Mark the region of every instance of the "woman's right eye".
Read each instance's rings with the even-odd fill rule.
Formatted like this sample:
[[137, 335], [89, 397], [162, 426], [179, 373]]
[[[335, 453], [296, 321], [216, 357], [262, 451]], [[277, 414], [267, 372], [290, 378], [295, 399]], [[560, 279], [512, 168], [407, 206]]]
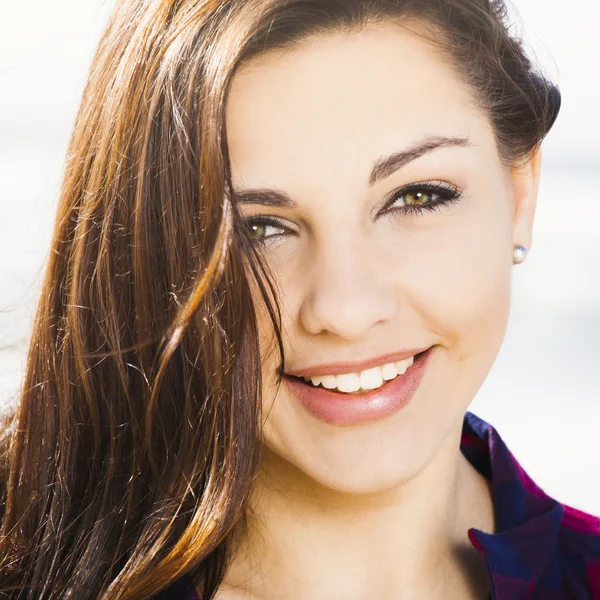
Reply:
[[[246, 218], [245, 223], [247, 227], [249, 239], [253, 242], [263, 244], [272, 241], [272, 239], [284, 234], [286, 229], [278, 220], [271, 217], [262, 216]], [[277, 229], [282, 233], [267, 234], [268, 228]]]

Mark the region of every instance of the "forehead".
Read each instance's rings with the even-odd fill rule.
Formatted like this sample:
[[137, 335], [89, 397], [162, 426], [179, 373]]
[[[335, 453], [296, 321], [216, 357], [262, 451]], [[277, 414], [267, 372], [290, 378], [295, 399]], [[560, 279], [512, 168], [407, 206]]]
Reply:
[[468, 136], [477, 145], [491, 144], [491, 131], [487, 118], [475, 106], [470, 92], [438, 49], [418, 32], [390, 23], [367, 26], [358, 32], [337, 34], [313, 39], [294, 49], [283, 51], [271, 51], [252, 60], [235, 74], [227, 104], [226, 114], [228, 143], [234, 179], [243, 180], [245, 185], [278, 183], [283, 187], [306, 177], [308, 168], [312, 177], [342, 169], [347, 175], [353, 166], [362, 171], [370, 167], [374, 157], [410, 146], [427, 135]]

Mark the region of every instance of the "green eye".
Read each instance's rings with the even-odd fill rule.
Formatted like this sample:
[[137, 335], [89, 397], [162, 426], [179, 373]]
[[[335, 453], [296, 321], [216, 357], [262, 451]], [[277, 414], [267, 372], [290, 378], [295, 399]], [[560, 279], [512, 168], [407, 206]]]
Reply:
[[449, 204], [457, 200], [461, 197], [462, 193], [453, 186], [440, 182], [441, 183], [425, 182], [427, 183], [412, 184], [394, 192], [391, 197], [391, 201], [388, 204], [386, 210], [418, 214], [427, 211], [433, 211], [440, 210], [443, 205]]
[[279, 221], [271, 217], [261, 216], [246, 219], [247, 233], [249, 238], [252, 242], [264, 244], [268, 241], [270, 242], [272, 238], [276, 238], [283, 233], [267, 234], [269, 228], [285, 232], [286, 228], [281, 225]]
[[433, 194], [429, 190], [424, 193], [421, 191], [411, 191], [403, 194], [402, 195], [405, 199], [404, 205], [407, 206], [414, 206], [412, 205], [420, 206], [427, 197], [431, 198]]
[[266, 225], [255, 222], [248, 225], [248, 231], [249, 231], [248, 235], [250, 239], [254, 240], [259, 239], [264, 236], [264, 232], [261, 236], [261, 230], [263, 233]]

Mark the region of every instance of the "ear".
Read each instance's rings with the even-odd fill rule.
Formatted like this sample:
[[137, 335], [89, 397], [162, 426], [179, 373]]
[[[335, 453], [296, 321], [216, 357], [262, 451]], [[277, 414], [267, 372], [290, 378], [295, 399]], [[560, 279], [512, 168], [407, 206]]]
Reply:
[[541, 145], [538, 145], [532, 152], [527, 160], [519, 166], [510, 169], [510, 176], [513, 195], [513, 246], [521, 245], [530, 250], [532, 243], [532, 232], [537, 200], [541, 167]]

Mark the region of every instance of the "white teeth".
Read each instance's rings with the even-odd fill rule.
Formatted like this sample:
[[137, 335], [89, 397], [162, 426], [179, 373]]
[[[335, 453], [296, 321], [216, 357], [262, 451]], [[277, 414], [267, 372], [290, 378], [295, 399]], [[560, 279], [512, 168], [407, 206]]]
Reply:
[[409, 358], [402, 361], [397, 361], [395, 364], [398, 371], [398, 374], [404, 374], [408, 368], [409, 367], [413, 364], [414, 360], [414, 356]]
[[328, 389], [333, 389], [337, 387], [337, 385], [336, 376], [330, 375], [326, 375], [321, 378], [321, 382], [323, 386], [324, 387]]
[[360, 372], [360, 387], [363, 389], [375, 389], [381, 386], [383, 381], [382, 373], [382, 369], [379, 367], [376, 367]]
[[358, 374], [354, 373], [348, 374], [336, 375], [336, 386], [339, 391], [346, 392], [352, 392], [360, 390], [360, 379]]
[[382, 366], [381, 368], [383, 380], [390, 380], [394, 378], [398, 375], [398, 370], [395, 363], [389, 363]]
[[385, 364], [380, 367], [376, 367], [362, 371], [359, 373], [352, 373], [337, 375], [329, 375], [310, 377], [303, 377], [307, 382], [310, 381], [315, 387], [321, 384], [328, 389], [333, 389], [337, 388], [338, 391], [349, 393], [358, 391], [360, 389], [367, 390], [376, 389], [382, 386], [384, 382], [394, 379], [396, 376], [404, 374], [409, 367], [414, 363], [414, 356], [401, 361]]

